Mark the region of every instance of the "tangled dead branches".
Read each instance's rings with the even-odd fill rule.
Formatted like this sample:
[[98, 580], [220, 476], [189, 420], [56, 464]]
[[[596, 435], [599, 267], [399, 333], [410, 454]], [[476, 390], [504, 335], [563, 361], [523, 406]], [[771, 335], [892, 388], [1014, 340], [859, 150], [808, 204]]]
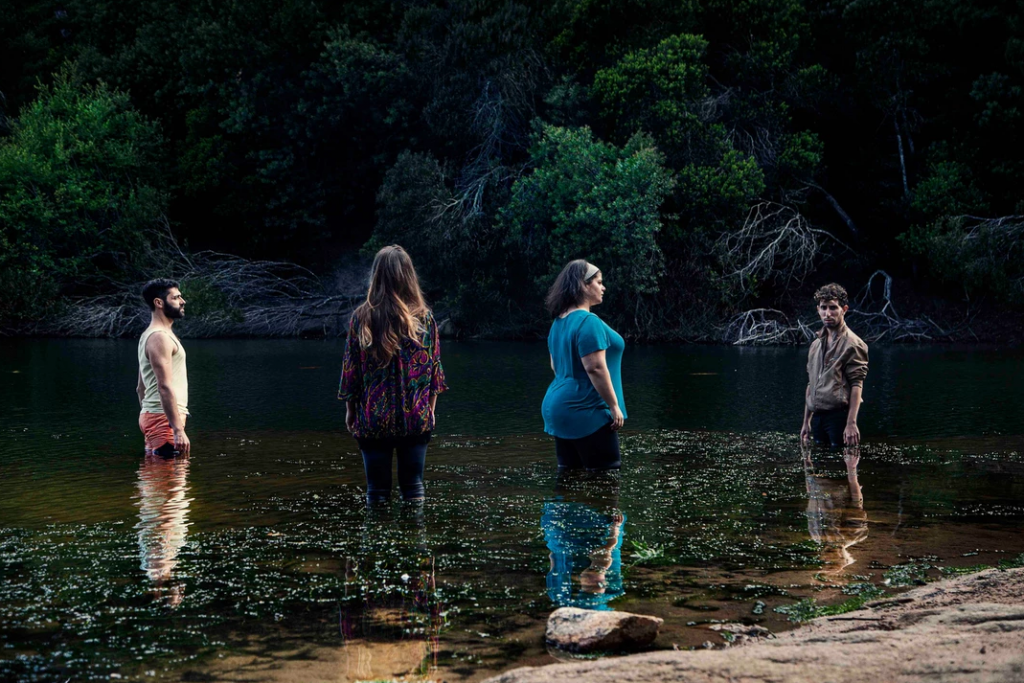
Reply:
[[727, 270], [727, 276], [734, 279], [739, 291], [744, 295], [753, 294], [758, 285], [771, 284], [784, 287], [800, 284], [811, 270], [825, 243], [838, 241], [828, 232], [811, 227], [805, 218], [793, 208], [770, 202], [762, 202], [751, 207], [743, 226], [739, 231], [724, 234], [718, 244], [723, 264]]
[[188, 316], [181, 324], [181, 334], [191, 337], [236, 336], [284, 336], [345, 334], [348, 315], [362, 297], [362, 292], [328, 293], [322, 282], [310, 271], [288, 262], [252, 261], [240, 257], [207, 251], [189, 254], [180, 249], [168, 232], [153, 235], [151, 259], [164, 265], [137, 281], [108, 283], [109, 294], [69, 300], [60, 313], [49, 319], [34, 323], [22, 332], [87, 337], [121, 337], [139, 334], [149, 323], [150, 316], [139, 295], [143, 284], [155, 272], [179, 281], [188, 302]]
[[[898, 342], [928, 341], [951, 338], [954, 331], [946, 330], [927, 317], [907, 319], [899, 315], [892, 300], [892, 277], [884, 271], [878, 269], [868, 280], [846, 314], [846, 321], [860, 337], [869, 342], [884, 340]], [[814, 318], [790, 320], [783, 312], [775, 309], [757, 308], [738, 314], [724, 327], [723, 340], [736, 345], [771, 345], [804, 343], [812, 340], [819, 327]]]
[[723, 339], [735, 345], [776, 345], [797, 344], [813, 337], [814, 331], [802, 320], [791, 322], [783, 312], [776, 309], [758, 308], [749, 310], [733, 318], [725, 328]]
[[891, 341], [927, 341], [951, 337], [951, 332], [943, 329], [928, 317], [909, 319], [904, 318], [898, 314], [892, 300], [892, 277], [884, 271], [878, 270], [869, 278], [867, 283], [858, 295], [847, 315], [847, 321], [856, 326], [858, 334], [867, 341], [871, 342], [885, 339]]

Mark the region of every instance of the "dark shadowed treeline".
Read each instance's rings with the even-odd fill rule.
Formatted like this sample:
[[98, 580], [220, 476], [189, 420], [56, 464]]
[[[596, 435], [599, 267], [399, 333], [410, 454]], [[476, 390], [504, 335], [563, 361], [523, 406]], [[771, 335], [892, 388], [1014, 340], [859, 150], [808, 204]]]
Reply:
[[[215, 333], [293, 334], [330, 327], [350, 300], [331, 283], [340, 264], [385, 243], [400, 242], [414, 255], [435, 309], [466, 334], [531, 334], [544, 327], [541, 294], [562, 263], [583, 256], [603, 267], [610, 290], [602, 315], [632, 337], [793, 342], [806, 332], [796, 315], [816, 280], [841, 278], [857, 299], [863, 325], [888, 338], [955, 337], [980, 313], [1018, 308], [1024, 278], [1024, 4], [994, 0], [517, 0], [387, 1], [205, 0], [6, 0], [0, 20], [0, 328], [126, 334], [138, 324], [125, 290], [154, 273], [184, 277]], [[282, 286], [292, 265], [302, 266], [301, 285]], [[260, 300], [277, 312], [261, 318]]]

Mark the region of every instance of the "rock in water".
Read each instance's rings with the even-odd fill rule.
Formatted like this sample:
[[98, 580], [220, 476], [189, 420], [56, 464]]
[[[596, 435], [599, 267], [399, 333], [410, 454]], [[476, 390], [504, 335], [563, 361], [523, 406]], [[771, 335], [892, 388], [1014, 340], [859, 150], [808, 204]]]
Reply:
[[549, 643], [561, 649], [581, 653], [638, 649], [650, 645], [656, 638], [663, 619], [654, 617], [622, 612], [589, 610], [568, 607], [558, 609], [549, 616], [547, 625], [546, 638]]

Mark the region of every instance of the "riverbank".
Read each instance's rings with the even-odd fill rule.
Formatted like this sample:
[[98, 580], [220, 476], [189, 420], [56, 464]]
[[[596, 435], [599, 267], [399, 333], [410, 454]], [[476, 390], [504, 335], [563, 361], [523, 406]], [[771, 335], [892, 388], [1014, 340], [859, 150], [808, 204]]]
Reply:
[[818, 618], [799, 629], [770, 638], [751, 639], [724, 650], [661, 652], [585, 662], [516, 669], [488, 680], [484, 683], [532, 683], [586, 680], [595, 683], [658, 680], [666, 683], [773, 682], [799, 683], [885, 681], [908, 683], [943, 681], [1018, 683], [1024, 676], [1024, 569], [1005, 570], [991, 569], [973, 575], [941, 581], [868, 604], [864, 609], [838, 616]]
[[[356, 287], [348, 286], [334, 294], [301, 292], [289, 296], [241, 298], [230, 303], [199, 290], [188, 318], [179, 322], [175, 329], [180, 338], [239, 338], [260, 339], [283, 338], [328, 339], [347, 335], [349, 316], [363, 296]], [[908, 295], [897, 310], [889, 301], [851, 303], [847, 324], [868, 343], [929, 343], [1016, 346], [1024, 344], [1024, 312], [991, 308], [980, 311], [921, 296]], [[699, 322], [681, 320], [678, 327], [660, 328], [656, 334], [618, 326], [630, 343], [659, 343], [764, 346], [806, 345], [820, 326], [812, 307], [798, 308], [791, 304], [777, 308], [757, 308], [713, 318], [702, 315]], [[124, 292], [83, 302], [65, 302], [54, 315], [37, 320], [16, 322], [0, 320], [0, 338], [137, 338], [149, 323], [148, 311], [137, 305], [135, 293]], [[500, 326], [465, 319], [442, 305], [435, 309], [442, 339], [536, 341], [546, 337], [548, 322], [543, 313], [530, 320], [511, 320]], [[615, 310], [597, 310], [615, 325]]]

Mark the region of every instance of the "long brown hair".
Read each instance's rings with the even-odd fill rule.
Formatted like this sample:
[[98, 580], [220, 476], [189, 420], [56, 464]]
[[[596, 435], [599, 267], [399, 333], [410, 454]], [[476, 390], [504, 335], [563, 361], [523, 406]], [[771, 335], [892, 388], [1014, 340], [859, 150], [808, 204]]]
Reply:
[[578, 259], [570, 262], [564, 267], [547, 293], [545, 300], [546, 308], [553, 317], [557, 317], [569, 309], [580, 305], [584, 300], [584, 288], [601, 270], [594, 271], [590, 278], [586, 277], [590, 264], [585, 259]]
[[409, 254], [399, 245], [390, 245], [379, 250], [374, 259], [371, 269], [368, 293], [365, 301], [354, 311], [359, 327], [359, 338], [361, 346], [366, 349], [380, 362], [387, 364], [398, 350], [403, 338], [417, 339], [422, 335], [424, 328], [423, 321], [429, 310], [423, 297], [416, 272]]

